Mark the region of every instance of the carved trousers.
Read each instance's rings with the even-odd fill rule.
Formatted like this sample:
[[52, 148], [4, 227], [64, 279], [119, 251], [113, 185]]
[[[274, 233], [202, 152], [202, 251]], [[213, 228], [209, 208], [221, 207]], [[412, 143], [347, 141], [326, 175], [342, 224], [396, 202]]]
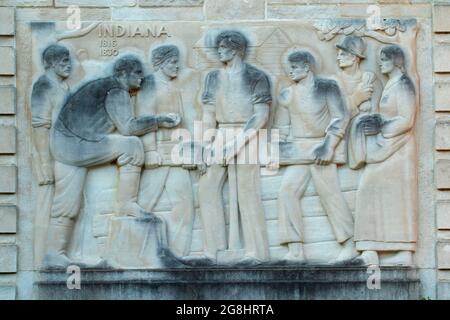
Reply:
[[190, 253], [192, 234], [195, 214], [194, 205], [194, 199], [190, 175], [188, 171], [180, 167], [171, 167], [166, 166], [157, 168], [144, 170], [141, 179], [140, 189], [138, 199], [138, 204], [148, 211], [152, 211], [160, 198], [164, 189], [166, 189], [172, 208], [168, 219], [169, 245], [172, 251], [179, 256], [185, 256]]
[[296, 242], [304, 243], [303, 215], [300, 200], [303, 196], [312, 177], [316, 191], [320, 197], [320, 201], [328, 217], [338, 242], [341, 243], [352, 237], [354, 225], [352, 213], [340, 189], [336, 164], [321, 166], [312, 164], [310, 165], [294, 165], [287, 167], [283, 177], [279, 193], [277, 204], [279, 219], [279, 236], [280, 244], [284, 244]]
[[[238, 203], [242, 227], [242, 231], [244, 242], [245, 254], [263, 261], [269, 260], [268, 238], [265, 217], [261, 197], [260, 169], [259, 165], [254, 165], [236, 164], [237, 176]], [[223, 187], [227, 173], [227, 168], [219, 165], [212, 165], [203, 176], [199, 179], [199, 193], [200, 213], [204, 234], [204, 254], [210, 258], [216, 259], [216, 254], [218, 250], [227, 250], [226, 227], [222, 193]]]
[[131, 136], [111, 135], [99, 142], [82, 141], [75, 137], [68, 137], [55, 131], [51, 141], [52, 154], [55, 158], [55, 192], [53, 202], [51, 217], [56, 218], [64, 217], [68, 219], [74, 219], [78, 214], [80, 208], [85, 179], [87, 174], [87, 168], [96, 165], [108, 163], [117, 160], [118, 166], [129, 165], [140, 168], [143, 164], [144, 160], [144, 153], [142, 143], [138, 137]]

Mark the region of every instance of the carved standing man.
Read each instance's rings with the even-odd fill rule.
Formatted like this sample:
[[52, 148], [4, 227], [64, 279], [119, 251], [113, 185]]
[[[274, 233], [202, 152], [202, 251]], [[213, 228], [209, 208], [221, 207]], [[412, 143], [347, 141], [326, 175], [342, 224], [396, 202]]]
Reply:
[[69, 77], [72, 67], [69, 50], [63, 46], [54, 44], [46, 48], [42, 55], [42, 59], [45, 72], [33, 85], [31, 100], [33, 133], [34, 143], [40, 163], [39, 185], [54, 184], [54, 179], [53, 167], [54, 165], [50, 150], [50, 130], [57, 114], [64, 103], [69, 93], [69, 87], [65, 81]]
[[366, 264], [379, 264], [378, 252], [389, 252], [394, 254], [385, 260], [383, 264], [402, 265], [412, 265], [412, 253], [415, 249], [417, 236], [417, 180], [416, 149], [413, 131], [417, 104], [415, 87], [405, 70], [405, 57], [402, 49], [396, 45], [390, 45], [382, 48], [379, 61], [381, 72], [389, 77], [382, 94], [378, 114], [368, 115], [360, 119], [358, 128], [362, 131], [363, 135], [362, 141], [356, 141], [359, 145], [363, 145], [365, 169], [362, 174], [356, 200], [355, 219], [355, 239], [357, 249], [363, 252], [361, 257]]
[[55, 160], [55, 193], [51, 217], [48, 242], [49, 250], [46, 261], [48, 265], [66, 265], [71, 262], [66, 255], [66, 250], [81, 203], [84, 184], [89, 167], [116, 161], [120, 169], [116, 212], [117, 216], [127, 216], [143, 217], [151, 215], [136, 203], [141, 171], [144, 161], [144, 151], [142, 143], [138, 136], [154, 131], [159, 127], [172, 127], [178, 125], [179, 119], [176, 114], [134, 117], [129, 91], [139, 89], [143, 78], [143, 71], [141, 62], [133, 56], [124, 56], [115, 62], [112, 76], [92, 81], [83, 86], [69, 98], [61, 110], [55, 124], [51, 140], [51, 147]]
[[290, 54], [288, 58], [289, 68], [289, 75], [294, 84], [281, 92], [279, 100], [280, 106], [275, 121], [275, 127], [280, 128], [280, 140], [292, 140], [292, 148], [302, 148], [301, 152], [295, 152], [304, 156], [304, 160], [299, 160], [299, 164], [288, 166], [284, 174], [278, 198], [279, 230], [280, 243], [288, 246], [289, 251], [285, 259], [303, 262], [305, 258], [303, 248], [304, 236], [302, 210], [299, 202], [305, 192], [311, 177], [321, 202], [330, 221], [338, 242], [342, 245], [342, 249], [335, 261], [348, 260], [356, 255], [353, 239], [353, 216], [340, 190], [335, 159], [336, 148], [344, 136], [349, 120], [349, 115], [338, 85], [335, 81], [315, 77], [315, 59], [308, 51], [297, 51]]
[[[194, 199], [190, 175], [186, 169], [195, 169], [195, 166], [181, 166], [174, 164], [171, 160], [171, 152], [178, 141], [172, 141], [173, 129], [161, 129], [156, 132], [150, 132], [142, 137], [145, 154], [145, 170], [142, 177], [139, 195], [139, 204], [149, 211], [153, 210], [165, 187], [171, 203], [172, 208], [168, 225], [169, 233], [169, 245], [175, 255], [180, 257], [188, 255], [190, 251], [195, 211], [194, 206]], [[145, 78], [138, 96], [139, 114], [175, 113], [182, 115], [180, 128], [188, 128], [184, 114], [195, 110], [184, 110], [188, 106], [183, 105], [183, 100], [178, 77], [179, 73], [179, 60], [180, 56], [178, 48], [173, 45], [164, 45], [153, 49], [151, 58], [155, 73]]]
[[362, 141], [360, 137], [355, 136], [363, 134], [357, 127], [361, 118], [366, 115], [377, 112], [382, 89], [381, 84], [374, 73], [369, 71], [361, 71], [360, 64], [364, 57], [365, 43], [361, 37], [352, 35], [344, 37], [341, 43], [336, 44], [337, 49], [337, 58], [338, 64], [342, 71], [340, 75], [343, 90], [347, 99], [347, 103], [351, 116], [352, 121], [349, 132], [349, 137], [350, 143], [348, 143], [348, 159], [349, 167], [353, 169], [361, 168], [364, 164], [363, 155], [359, 152], [363, 152], [363, 147], [354, 143], [356, 141]]
[[[208, 128], [216, 128], [225, 135], [225, 131], [229, 128], [239, 132], [230, 141], [226, 141], [225, 149], [221, 143], [216, 143], [214, 147], [215, 155], [222, 154], [223, 147], [223, 164], [212, 164], [200, 179], [199, 184], [199, 196], [201, 215], [204, 232], [204, 251], [206, 256], [215, 261], [217, 251], [227, 249], [225, 218], [222, 196], [222, 191], [227, 172], [229, 177], [230, 189], [230, 195], [237, 191], [236, 202], [229, 204], [238, 208], [241, 217], [245, 256], [240, 263], [255, 264], [269, 260], [268, 239], [260, 188], [260, 164], [230, 164], [236, 157], [245, 153], [246, 147], [251, 137], [250, 132], [254, 133], [265, 125], [269, 116], [269, 108], [272, 101], [270, 83], [267, 75], [253, 66], [244, 62], [248, 41], [239, 31], [224, 31], [219, 34], [216, 39], [217, 50], [220, 61], [224, 64], [224, 68], [210, 72], [206, 78], [202, 99], [204, 106], [203, 119], [204, 125]], [[238, 219], [232, 215], [230, 224], [236, 224]]]

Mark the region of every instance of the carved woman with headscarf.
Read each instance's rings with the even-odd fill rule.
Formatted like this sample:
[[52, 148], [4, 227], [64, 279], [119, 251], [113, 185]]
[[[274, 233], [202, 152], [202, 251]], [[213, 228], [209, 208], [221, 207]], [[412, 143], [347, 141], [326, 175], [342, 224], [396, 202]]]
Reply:
[[357, 195], [355, 215], [355, 238], [357, 250], [362, 251], [361, 257], [366, 264], [379, 264], [378, 252], [390, 253], [381, 264], [400, 265], [412, 265], [412, 253], [415, 249], [417, 234], [416, 230], [417, 208], [416, 148], [413, 130], [417, 106], [416, 91], [413, 83], [405, 70], [405, 57], [402, 49], [396, 45], [390, 45], [382, 48], [380, 53], [379, 64], [382, 73], [387, 75], [389, 79], [383, 91], [379, 107], [379, 113], [368, 115], [360, 120], [360, 127], [365, 137], [365, 169], [362, 174]]

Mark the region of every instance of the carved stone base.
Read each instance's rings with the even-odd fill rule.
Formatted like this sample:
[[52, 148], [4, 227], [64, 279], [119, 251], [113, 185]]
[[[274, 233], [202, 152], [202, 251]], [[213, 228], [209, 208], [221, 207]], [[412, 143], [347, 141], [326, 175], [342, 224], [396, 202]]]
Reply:
[[81, 290], [68, 290], [66, 283], [68, 275], [64, 272], [41, 272], [37, 277], [35, 284], [35, 298], [40, 299], [175, 299], [193, 299], [197, 300], [218, 299], [361, 299], [419, 299], [419, 292], [420, 284], [417, 270], [413, 268], [381, 268], [381, 289], [368, 289], [367, 280], [372, 274], [364, 267], [304, 266], [306, 267], [266, 267], [248, 269], [230, 268], [175, 269], [167, 270], [102, 271], [88, 270], [81, 271]]

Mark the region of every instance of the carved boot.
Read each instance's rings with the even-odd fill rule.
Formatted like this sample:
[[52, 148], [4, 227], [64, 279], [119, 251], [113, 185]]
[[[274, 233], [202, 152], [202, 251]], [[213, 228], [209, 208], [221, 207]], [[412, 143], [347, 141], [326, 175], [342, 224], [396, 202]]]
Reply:
[[140, 178], [141, 172], [141, 168], [137, 166], [127, 165], [120, 167], [119, 182], [117, 198], [117, 206], [116, 211], [118, 216], [131, 216], [139, 218], [146, 218], [144, 219], [154, 218], [156, 222], [161, 222], [159, 218], [153, 214], [147, 211], [137, 204], [137, 198], [139, 187]]
[[284, 259], [286, 262], [293, 263], [305, 263], [306, 259], [304, 254], [303, 243], [298, 242], [288, 243], [288, 248], [289, 250], [287, 254], [285, 255]]
[[65, 224], [51, 223], [49, 227], [48, 234], [48, 252], [43, 262], [44, 268], [66, 268], [74, 262], [66, 256], [66, 252], [69, 241], [71, 236], [73, 225], [69, 224]]
[[358, 261], [362, 261], [363, 264], [367, 266], [374, 265], [374, 266], [378, 266], [379, 264], [379, 259], [378, 254], [376, 251], [366, 250], [368, 251], [363, 251], [361, 255], [357, 258]]
[[358, 256], [358, 252], [357, 252], [353, 237], [352, 237], [341, 244], [341, 250], [338, 256], [333, 262], [334, 263], [338, 263], [351, 260], [352, 259]]

